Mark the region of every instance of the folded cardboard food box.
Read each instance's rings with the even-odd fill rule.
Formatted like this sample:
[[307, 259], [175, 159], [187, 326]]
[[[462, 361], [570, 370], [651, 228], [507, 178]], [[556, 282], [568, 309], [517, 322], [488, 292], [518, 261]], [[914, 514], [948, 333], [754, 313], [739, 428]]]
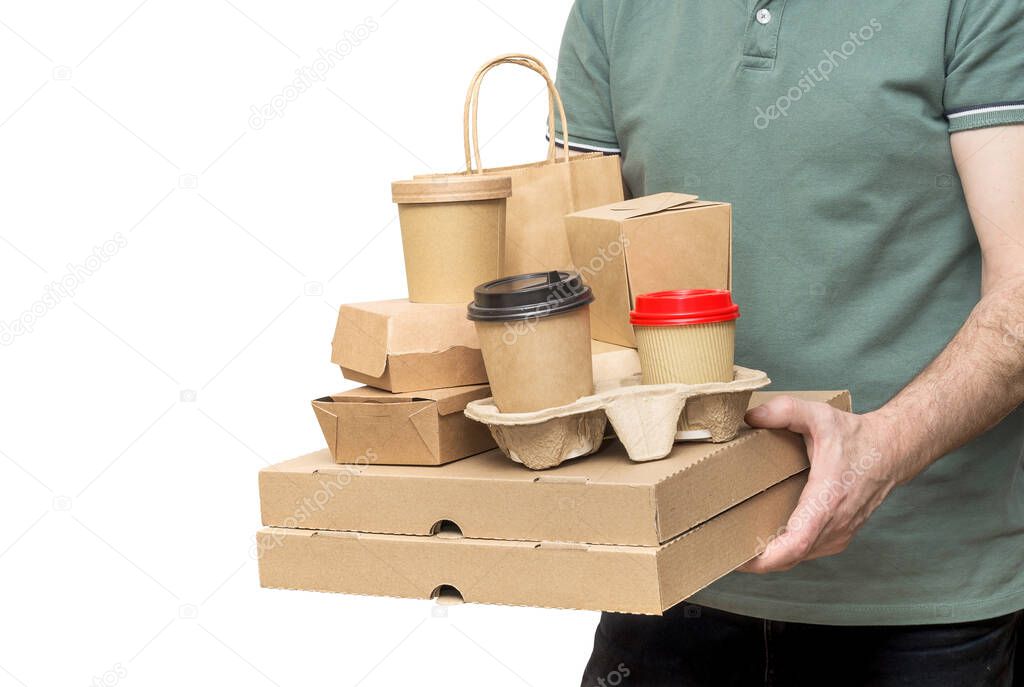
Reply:
[[340, 308], [332, 346], [332, 362], [338, 364], [347, 379], [393, 392], [404, 392], [482, 384], [488, 382], [474, 325], [466, 317], [466, 306], [462, 304], [415, 304], [403, 299], [345, 305]]
[[[667, 458], [646, 463], [632, 463], [619, 442], [611, 442], [597, 454], [538, 473], [509, 460], [497, 449], [439, 466], [337, 465], [326, 449], [265, 468], [258, 473], [263, 526], [355, 531], [384, 534], [428, 535], [450, 524], [469, 538], [577, 542], [593, 544], [658, 545], [808, 467], [802, 438], [791, 432], [745, 428], [735, 440], [721, 444], [677, 443]], [[849, 409], [850, 399], [848, 392], [798, 392], [799, 397], [828, 402], [838, 408]], [[750, 404], [759, 404], [772, 394], [757, 392]]]
[[327, 442], [329, 451], [335, 462], [357, 464], [438, 465], [494, 448], [495, 443], [487, 427], [469, 419], [463, 413], [467, 403], [488, 397], [491, 393], [487, 384], [395, 394], [370, 387], [361, 387], [312, 401], [312, 406]]
[[[258, 535], [262, 586], [418, 598], [454, 593], [469, 601], [658, 614], [753, 557], [787, 521], [802, 488], [808, 461], [801, 437], [786, 431], [748, 429], [728, 444], [679, 444], [665, 460], [635, 464], [615, 442], [597, 455], [538, 474], [512, 462], [495, 450], [439, 466], [336, 465], [325, 450], [262, 470], [259, 476], [263, 528]], [[804, 392], [797, 395], [848, 410], [851, 401], [847, 392]], [[771, 394], [757, 393], [752, 403], [764, 402]]]
[[568, 215], [564, 221], [574, 264], [594, 293], [595, 302], [591, 304], [591, 334], [594, 339], [624, 346], [636, 347], [629, 316], [635, 295], [668, 290], [704, 288], [731, 289], [731, 204], [698, 200], [698, 196], [675, 193], [662, 193], [585, 210]]
[[440, 597], [475, 602], [623, 612], [658, 615], [749, 560], [783, 527], [795, 506], [805, 482], [804, 472], [789, 478], [696, 527], [658, 546], [589, 545], [569, 543], [472, 539], [442, 532], [432, 536], [389, 535], [265, 527], [257, 536], [261, 585], [266, 587], [425, 599]]

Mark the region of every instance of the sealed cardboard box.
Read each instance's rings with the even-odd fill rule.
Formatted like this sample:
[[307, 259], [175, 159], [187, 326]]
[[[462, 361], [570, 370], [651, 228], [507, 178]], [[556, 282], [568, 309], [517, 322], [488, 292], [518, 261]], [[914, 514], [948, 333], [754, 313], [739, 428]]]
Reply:
[[661, 193], [577, 212], [565, 217], [566, 229], [574, 263], [596, 296], [591, 308], [591, 334], [594, 339], [624, 346], [635, 347], [635, 339], [628, 315], [638, 294], [680, 289], [731, 289], [731, 206], [726, 203], [700, 201], [697, 196], [675, 193]]
[[[590, 544], [659, 545], [781, 481], [806, 469], [807, 457], [802, 437], [789, 431], [744, 429], [735, 440], [723, 444], [679, 443], [666, 459], [644, 463], [632, 463], [619, 442], [611, 442], [600, 453], [537, 474], [493, 450], [440, 466], [336, 465], [325, 450], [260, 470], [259, 477], [262, 522], [265, 526], [387, 534], [427, 535], [452, 526], [471, 539], [580, 542]], [[797, 395], [848, 410], [851, 402], [847, 392], [804, 392]], [[755, 393], [752, 404], [762, 403], [771, 394]]]
[[660, 614], [760, 553], [768, 539], [780, 531], [795, 507], [806, 477], [799, 473], [659, 546], [616, 546], [524, 541], [502, 541], [463, 538], [443, 532], [427, 537], [266, 528], [257, 533], [261, 585], [266, 587], [425, 599], [447, 595], [471, 602]]
[[493, 448], [495, 443], [486, 427], [467, 418], [462, 412], [468, 402], [488, 397], [491, 393], [487, 385], [470, 386], [394, 394], [369, 387], [362, 387], [315, 400], [312, 405], [334, 461], [340, 463], [398, 465], [439, 465]]
[[414, 304], [404, 299], [345, 305], [341, 306], [332, 345], [332, 361], [340, 366], [346, 379], [393, 392], [419, 391], [487, 383], [487, 378], [474, 325], [466, 317], [466, 306], [462, 304]]

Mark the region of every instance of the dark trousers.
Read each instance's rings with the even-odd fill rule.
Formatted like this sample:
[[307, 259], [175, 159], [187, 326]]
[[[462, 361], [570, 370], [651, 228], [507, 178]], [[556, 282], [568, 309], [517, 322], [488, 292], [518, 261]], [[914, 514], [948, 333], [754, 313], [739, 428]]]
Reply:
[[926, 687], [1024, 687], [1024, 612], [972, 623], [913, 626], [827, 626], [762, 620], [684, 603], [675, 607], [661, 617], [604, 613], [596, 632], [593, 652], [583, 678], [582, 687], [655, 686], [691, 687], [817, 686]]

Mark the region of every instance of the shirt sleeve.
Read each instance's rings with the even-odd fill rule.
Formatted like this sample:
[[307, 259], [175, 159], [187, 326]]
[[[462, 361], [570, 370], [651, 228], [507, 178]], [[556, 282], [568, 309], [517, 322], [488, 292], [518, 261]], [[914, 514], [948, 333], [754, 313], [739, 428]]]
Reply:
[[[605, 31], [605, 0], [576, 0], [569, 16], [560, 47], [556, 82], [565, 107], [569, 131], [569, 147], [573, 149], [616, 153], [620, 150], [614, 127], [609, 80], [609, 61]], [[565, 145], [565, 128], [559, 118], [556, 129], [556, 141]]]
[[947, 38], [947, 64], [943, 104], [951, 133], [968, 129], [1024, 123], [1024, 0], [963, 0], [954, 3]]

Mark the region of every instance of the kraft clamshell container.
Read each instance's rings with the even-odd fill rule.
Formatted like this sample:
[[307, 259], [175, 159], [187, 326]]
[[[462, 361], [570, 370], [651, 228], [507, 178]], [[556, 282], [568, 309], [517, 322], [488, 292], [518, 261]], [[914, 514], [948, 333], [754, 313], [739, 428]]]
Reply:
[[691, 385], [678, 384], [644, 385], [638, 375], [601, 383], [595, 394], [560, 407], [527, 413], [501, 413], [491, 398], [468, 403], [465, 413], [469, 418], [488, 425], [501, 451], [509, 458], [535, 470], [551, 468], [571, 459], [593, 454], [600, 449], [605, 436], [606, 422], [611, 424], [631, 460], [645, 462], [663, 459], [671, 453], [676, 440], [709, 440], [714, 443], [730, 441], [738, 435], [752, 392], [771, 383], [764, 372], [736, 366], [733, 381]]
[[472, 323], [465, 319], [465, 304], [417, 304], [404, 299], [348, 304], [340, 306], [332, 346], [332, 361], [339, 366], [346, 379], [395, 393], [485, 384], [487, 379], [476, 331]]
[[465, 303], [472, 300], [475, 285], [495, 279], [500, 275], [505, 240], [506, 200], [511, 196], [511, 178], [506, 176], [463, 176], [451, 175], [400, 181], [392, 184], [393, 201], [398, 205], [410, 303]]
[[593, 393], [592, 345], [590, 335], [589, 304], [594, 300], [591, 291], [575, 272], [552, 271], [512, 276], [479, 285], [474, 292], [474, 301], [468, 305], [467, 317], [474, 322], [495, 405], [504, 412], [529, 412], [567, 404]]

